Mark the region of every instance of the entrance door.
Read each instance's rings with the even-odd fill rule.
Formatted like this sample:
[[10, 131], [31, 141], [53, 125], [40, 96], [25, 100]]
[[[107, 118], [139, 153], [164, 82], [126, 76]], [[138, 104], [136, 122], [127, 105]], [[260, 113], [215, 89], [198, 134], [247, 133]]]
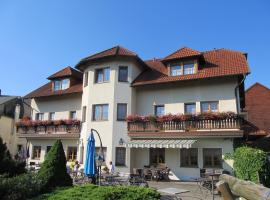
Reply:
[[150, 165], [157, 165], [161, 163], [165, 163], [165, 148], [150, 148]]

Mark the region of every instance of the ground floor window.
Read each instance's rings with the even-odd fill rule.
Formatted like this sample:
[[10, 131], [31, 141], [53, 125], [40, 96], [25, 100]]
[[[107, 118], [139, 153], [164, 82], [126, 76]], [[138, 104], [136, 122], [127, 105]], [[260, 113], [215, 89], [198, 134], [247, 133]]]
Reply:
[[180, 152], [180, 166], [183, 167], [198, 167], [198, 149], [196, 148], [191, 148], [187, 149], [181, 149]]
[[41, 146], [33, 146], [32, 155], [32, 159], [40, 159], [41, 151]]
[[46, 149], [46, 153], [48, 153], [52, 147], [53, 146], [47, 146]]
[[204, 148], [203, 151], [203, 160], [204, 168], [221, 168], [222, 166], [222, 149], [220, 148]]
[[68, 147], [67, 152], [67, 161], [71, 162], [72, 161], [76, 161], [77, 159], [77, 147]]
[[165, 148], [150, 148], [150, 165], [156, 165], [161, 163], [165, 163]]
[[126, 148], [124, 147], [116, 147], [115, 165], [118, 166], [125, 166], [126, 164]]

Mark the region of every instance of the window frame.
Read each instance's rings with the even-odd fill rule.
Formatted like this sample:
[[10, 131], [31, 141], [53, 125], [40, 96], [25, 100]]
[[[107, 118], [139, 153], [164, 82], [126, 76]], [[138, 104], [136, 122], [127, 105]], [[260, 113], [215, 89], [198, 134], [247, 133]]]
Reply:
[[[128, 66], [119, 66], [118, 73], [118, 82], [128, 82]], [[126, 70], [126, 75], [125, 79], [121, 79], [120, 76], [120, 71], [122, 70]]]
[[[109, 104], [93, 104], [92, 111], [93, 111], [92, 114], [92, 121], [108, 121], [109, 119]], [[99, 106], [101, 107], [101, 119], [96, 119], [95, 115], [96, 111], [96, 107]], [[103, 110], [104, 108], [102, 107], [107, 106], [108, 108], [108, 112], [107, 110], [108, 114], [107, 119], [104, 119], [103, 116]]]
[[[44, 120], [44, 113], [40, 112], [41, 113], [36, 113], [35, 120], [42, 121]], [[39, 116], [42, 116], [40, 120]]]
[[[180, 149], [180, 167], [187, 168], [198, 168], [199, 164], [198, 159], [198, 148], [191, 148], [185, 149], [187, 148], [182, 148], [184, 149]], [[197, 164], [193, 165], [191, 160], [192, 160], [191, 158], [192, 154], [191, 150], [194, 150], [196, 153], [196, 163]], [[185, 157], [184, 153], [187, 153], [183, 151], [187, 151], [188, 153], [188, 162], [187, 166], [186, 164], [183, 159], [184, 159], [184, 155]]]
[[[211, 168], [218, 169], [223, 167], [222, 153], [223, 149], [221, 148], [204, 148], [202, 149], [203, 161], [203, 167], [206, 168]], [[211, 155], [211, 165], [206, 165], [205, 161], [206, 163], [205, 155], [206, 151], [207, 151], [210, 150], [212, 151], [210, 157]], [[215, 165], [214, 156], [215, 156], [214, 154], [218, 152], [216, 151], [221, 151], [219, 152], [220, 154], [220, 165]]]
[[[35, 160], [40, 160], [41, 156], [41, 146], [33, 146], [32, 149], [32, 159]], [[35, 151], [35, 148], [38, 148], [38, 151]], [[37, 157], [35, 157], [35, 153], [37, 153]]]
[[[67, 149], [67, 154], [66, 159], [67, 157], [67, 162], [73, 162], [77, 160], [78, 156], [78, 150], [77, 146], [68, 146]], [[69, 159], [70, 154], [69, 156], [70, 150], [74, 150], [75, 149], [77, 150], [75, 151], [70, 152], [72, 153], [72, 159]]]
[[[52, 120], [51, 121], [55, 120], [55, 112], [49, 112], [48, 116], [48, 120]], [[53, 119], [52, 117], [53, 114]]]
[[[208, 107], [208, 111], [206, 111], [207, 112], [213, 112], [214, 113], [219, 112], [219, 101], [204, 101], [200, 103], [200, 106], [201, 110], [200, 108], [201, 113], [206, 113], [205, 112], [205, 111], [203, 112], [203, 106], [202, 105], [207, 103], [208, 105], [209, 103]], [[217, 111], [212, 111], [211, 108], [211, 103], [217, 103]]]
[[[125, 121], [126, 117], [127, 117], [127, 103], [117, 103], [117, 121]], [[125, 117], [124, 118], [120, 118], [119, 115], [119, 106], [125, 106]]]
[[[97, 84], [106, 83], [110, 82], [110, 76], [111, 72], [110, 71], [110, 67], [103, 67], [105, 68], [101, 68], [95, 69], [95, 76], [94, 83]], [[99, 82], [98, 79], [98, 75], [99, 73], [97, 72], [102, 71], [102, 81]], [[109, 75], [108, 80], [105, 80], [105, 71], [108, 70], [109, 70]]]
[[[154, 105], [154, 115], [156, 116], [160, 116], [165, 115], [165, 105], [163, 104], [159, 104], [161, 105]], [[158, 107], [163, 107], [163, 114], [161, 115], [157, 115], [157, 108], [160, 108]]]
[[[126, 148], [124, 147], [115, 147], [115, 166], [121, 167], [125, 167], [126, 165], [126, 155], [127, 157]], [[120, 150], [124, 150], [124, 152], [120, 152], [118, 151]], [[124, 157], [120, 158], [117, 156], [121, 156], [120, 155]], [[123, 163], [121, 159], [124, 159], [124, 161]], [[125, 154], [123, 155], [121, 155], [121, 153]]]
[[[187, 114], [196, 114], [196, 102], [191, 102], [187, 103], [184, 103], [184, 113]], [[189, 106], [190, 105], [194, 105], [195, 107], [195, 113], [193, 113], [187, 112], [187, 106]]]

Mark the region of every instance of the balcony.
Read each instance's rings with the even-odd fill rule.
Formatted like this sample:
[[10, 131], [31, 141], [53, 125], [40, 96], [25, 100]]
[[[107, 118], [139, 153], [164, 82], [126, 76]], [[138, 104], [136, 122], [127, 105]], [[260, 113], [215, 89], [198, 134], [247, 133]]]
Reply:
[[139, 116], [130, 116], [127, 118], [128, 134], [131, 137], [159, 137], [188, 137], [219, 136], [223, 136], [238, 137], [243, 136], [243, 132], [241, 129], [243, 122], [242, 117], [232, 113], [205, 113], [207, 114], [191, 115], [165, 115], [160, 117], [150, 116], [145, 117]]
[[79, 136], [81, 128], [81, 122], [78, 120], [50, 120], [46, 121], [32, 120], [22, 120], [18, 122], [17, 121], [16, 126], [18, 135], [21, 137], [30, 138], [28, 137], [37, 138], [79, 138]]

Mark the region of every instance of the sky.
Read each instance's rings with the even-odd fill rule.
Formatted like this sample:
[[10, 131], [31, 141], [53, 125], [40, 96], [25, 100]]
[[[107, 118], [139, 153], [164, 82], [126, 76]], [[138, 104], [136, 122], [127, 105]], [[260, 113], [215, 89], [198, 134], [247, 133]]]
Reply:
[[47, 77], [66, 66], [75, 66], [83, 58], [87, 56], [117, 45], [125, 47], [135, 52], [143, 59], [149, 59], [163, 57], [184, 46], [201, 51], [210, 50], [216, 48], [227, 48], [248, 53], [248, 62], [252, 72], [246, 79], [246, 89], [257, 81], [270, 88], [270, 0], [219, 0], [185, 0], [146, 0], [116, 0], [112, 1], [98, 0], [13, 0], [0, 0], [0, 87], [2, 94], [11, 95], [24, 95], [48, 82]]

